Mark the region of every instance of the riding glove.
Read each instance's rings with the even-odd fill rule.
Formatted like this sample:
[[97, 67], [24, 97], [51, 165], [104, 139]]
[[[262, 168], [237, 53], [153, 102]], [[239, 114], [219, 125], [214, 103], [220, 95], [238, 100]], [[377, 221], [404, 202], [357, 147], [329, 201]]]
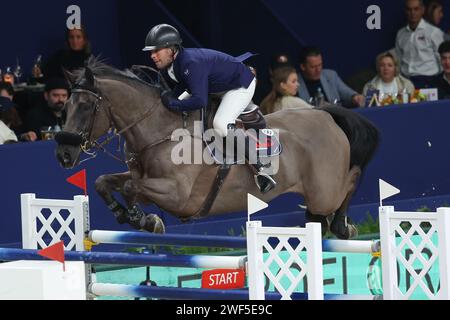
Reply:
[[169, 109], [174, 111], [178, 111], [178, 108], [172, 107], [171, 105], [171, 101], [174, 100], [173, 94], [172, 94], [171, 90], [166, 90], [161, 93], [161, 100], [164, 106]]

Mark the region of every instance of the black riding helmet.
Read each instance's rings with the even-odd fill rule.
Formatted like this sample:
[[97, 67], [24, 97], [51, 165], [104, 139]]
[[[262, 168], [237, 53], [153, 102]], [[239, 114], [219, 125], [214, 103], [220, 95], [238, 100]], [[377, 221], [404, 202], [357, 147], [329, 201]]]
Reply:
[[148, 34], [145, 41], [145, 47], [142, 51], [150, 51], [174, 46], [181, 47], [182, 41], [179, 33], [177, 29], [170, 25], [166, 24], [161, 24], [152, 28]]

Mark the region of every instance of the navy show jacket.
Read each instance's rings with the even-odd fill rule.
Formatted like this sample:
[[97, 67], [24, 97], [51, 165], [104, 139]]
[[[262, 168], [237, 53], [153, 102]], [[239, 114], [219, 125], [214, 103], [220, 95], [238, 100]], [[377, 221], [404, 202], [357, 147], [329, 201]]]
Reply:
[[[236, 58], [221, 52], [209, 49], [201, 49], [187, 48], [178, 53], [173, 65], [173, 70], [178, 83], [173, 92], [177, 97], [186, 91], [191, 94], [191, 97], [185, 100], [171, 99], [170, 106], [178, 108], [181, 111], [193, 111], [207, 107], [209, 94], [220, 93], [240, 88], [248, 88], [255, 78], [249, 67], [242, 62], [253, 55], [247, 54]], [[167, 70], [164, 75], [168, 77]]]

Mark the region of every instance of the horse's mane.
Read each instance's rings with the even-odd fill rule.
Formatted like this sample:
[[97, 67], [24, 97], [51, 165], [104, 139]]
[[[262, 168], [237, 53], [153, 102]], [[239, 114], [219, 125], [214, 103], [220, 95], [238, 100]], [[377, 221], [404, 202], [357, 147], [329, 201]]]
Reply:
[[129, 81], [138, 83], [152, 89], [160, 89], [160, 84], [152, 84], [143, 80], [130, 70], [126, 69], [123, 71], [115, 68], [105, 63], [103, 59], [98, 56], [91, 56], [87, 61], [85, 67], [74, 71], [73, 73], [76, 77], [78, 84], [84, 79], [84, 74], [85, 68], [89, 68], [93, 72], [94, 76], [98, 77], [105, 78], [122, 81]]

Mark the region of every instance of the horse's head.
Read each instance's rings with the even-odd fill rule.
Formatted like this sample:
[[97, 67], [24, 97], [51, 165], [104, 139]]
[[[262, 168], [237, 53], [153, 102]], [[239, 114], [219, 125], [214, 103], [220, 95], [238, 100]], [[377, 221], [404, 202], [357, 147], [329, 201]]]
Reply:
[[82, 151], [87, 152], [92, 148], [92, 143], [106, 133], [110, 127], [110, 122], [107, 113], [105, 103], [97, 84], [93, 73], [89, 68], [85, 68], [83, 77], [76, 77], [69, 73], [65, 73], [72, 87], [72, 96], [66, 104], [67, 117], [63, 132], [58, 133], [55, 138], [58, 144], [56, 151], [56, 156], [61, 165], [65, 168], [72, 168], [79, 164], [80, 155]]

